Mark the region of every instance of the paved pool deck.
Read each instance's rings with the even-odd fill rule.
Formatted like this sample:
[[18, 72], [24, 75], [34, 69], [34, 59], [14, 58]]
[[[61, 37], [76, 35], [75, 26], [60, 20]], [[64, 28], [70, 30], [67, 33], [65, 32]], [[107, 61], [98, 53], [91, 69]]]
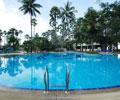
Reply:
[[107, 89], [103, 90], [95, 90], [79, 91], [69, 91], [71, 92], [66, 94], [65, 91], [49, 91], [48, 93], [44, 93], [44, 91], [27, 90], [12, 89], [8, 88], [0, 87], [0, 100], [120, 100], [120, 88]]
[[[26, 53], [26, 52], [21, 52], [21, 53], [1, 53], [0, 56], [12, 56], [13, 55], [13, 56], [17, 56], [18, 55], [19, 56], [19, 55], [27, 55], [27, 54], [38, 54], [38, 53], [43, 53], [43, 52], [33, 52], [33, 53]], [[99, 54], [105, 54], [105, 55], [109, 55], [109, 54], [115, 54], [115, 53], [108, 53], [108, 52], [100, 52]], [[50, 52], [50, 53], [55, 53], [55, 52]], [[94, 55], [94, 54], [91, 54], [91, 55]], [[116, 54], [118, 54], [116, 53]]]
[[27, 53], [22, 52], [24, 53], [1, 53], [0, 56], [6, 56], [19, 55], [25, 55]]

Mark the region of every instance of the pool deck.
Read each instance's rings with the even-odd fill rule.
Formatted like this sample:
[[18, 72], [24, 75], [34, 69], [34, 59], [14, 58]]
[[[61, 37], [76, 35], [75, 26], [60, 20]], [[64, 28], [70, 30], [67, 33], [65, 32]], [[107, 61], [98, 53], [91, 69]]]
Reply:
[[[12, 56], [12, 55], [16, 56], [19, 55], [17, 56], [21, 55], [32, 54], [39, 54], [36, 52], [30, 53], [22, 52], [20, 53], [1, 53], [0, 56]], [[115, 53], [102, 52], [98, 53], [101, 54], [105, 54], [106, 55], [113, 54]], [[55, 52], [49, 52], [52, 53], [57, 53]], [[38, 53], [42, 53], [44, 52], [40, 52]], [[93, 55], [95, 54], [90, 54]]]
[[120, 100], [120, 88], [107, 89], [103, 90], [95, 90], [79, 91], [69, 91], [71, 92], [66, 94], [65, 91], [49, 91], [48, 93], [44, 93], [44, 91], [39, 91], [29, 90], [25, 90], [13, 89], [0, 87], [0, 100]]
[[18, 55], [23, 55], [27, 54], [23, 52], [21, 53], [1, 53], [0, 56], [5, 56]]

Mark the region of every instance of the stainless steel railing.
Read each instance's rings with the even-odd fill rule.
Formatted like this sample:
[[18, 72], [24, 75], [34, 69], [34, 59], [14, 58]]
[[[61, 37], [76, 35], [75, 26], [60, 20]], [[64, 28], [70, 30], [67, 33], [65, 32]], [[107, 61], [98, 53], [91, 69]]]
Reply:
[[49, 75], [47, 67], [45, 67], [44, 74], [44, 79], [45, 89], [45, 93], [48, 93], [49, 87], [66, 87], [66, 89], [65, 93], [68, 93], [69, 91], [69, 67], [67, 67], [66, 74], [66, 85], [49, 85]]
[[[45, 93], [47, 93], [49, 88], [49, 75], [47, 67], [45, 67], [44, 74], [44, 79], [45, 89]], [[46, 80], [46, 78], [47, 78], [47, 79]]]
[[66, 92], [69, 92], [69, 67], [67, 67], [66, 76]]

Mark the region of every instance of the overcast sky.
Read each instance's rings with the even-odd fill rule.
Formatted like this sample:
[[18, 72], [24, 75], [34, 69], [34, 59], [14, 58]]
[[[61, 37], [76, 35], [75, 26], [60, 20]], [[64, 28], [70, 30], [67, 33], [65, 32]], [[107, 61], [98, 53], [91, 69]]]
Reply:
[[[21, 6], [21, 3], [16, 0], [0, 0], [0, 29], [8, 31], [11, 28], [16, 28], [17, 30], [21, 30], [25, 33], [22, 34], [22, 41], [23, 39], [25, 34], [29, 34], [30, 36], [30, 18], [28, 14], [26, 15], [23, 14], [23, 12], [19, 11], [19, 7]], [[36, 27], [36, 32], [40, 34], [38, 35], [41, 35], [41, 33], [46, 31], [52, 28], [49, 25], [49, 18], [50, 20], [49, 14], [51, 7], [56, 6], [60, 7], [64, 7], [64, 5], [67, 1], [68, 0], [37, 0], [36, 2], [41, 4], [44, 7], [40, 9], [41, 15], [37, 15], [37, 23], [38, 23]], [[78, 12], [76, 14], [77, 19], [79, 17], [83, 17], [84, 15], [87, 11], [88, 7], [93, 7], [94, 9], [99, 10], [100, 9], [99, 4], [99, 2], [95, 2], [98, 0], [69, 0], [69, 1], [72, 2], [73, 7], [74, 5], [77, 11], [78, 9]], [[103, 2], [108, 2], [110, 3], [116, 1], [114, 0], [100, 0]]]

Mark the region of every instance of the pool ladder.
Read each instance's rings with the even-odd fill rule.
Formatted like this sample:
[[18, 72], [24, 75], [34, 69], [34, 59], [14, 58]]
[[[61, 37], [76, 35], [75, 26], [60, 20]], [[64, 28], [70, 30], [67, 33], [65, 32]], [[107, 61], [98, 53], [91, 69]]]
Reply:
[[66, 74], [66, 85], [49, 85], [49, 75], [47, 67], [45, 67], [44, 74], [44, 79], [45, 89], [45, 93], [48, 93], [49, 89], [49, 87], [66, 87], [66, 89], [65, 93], [69, 93], [69, 88], [68, 90], [69, 86], [69, 67], [67, 67]]

